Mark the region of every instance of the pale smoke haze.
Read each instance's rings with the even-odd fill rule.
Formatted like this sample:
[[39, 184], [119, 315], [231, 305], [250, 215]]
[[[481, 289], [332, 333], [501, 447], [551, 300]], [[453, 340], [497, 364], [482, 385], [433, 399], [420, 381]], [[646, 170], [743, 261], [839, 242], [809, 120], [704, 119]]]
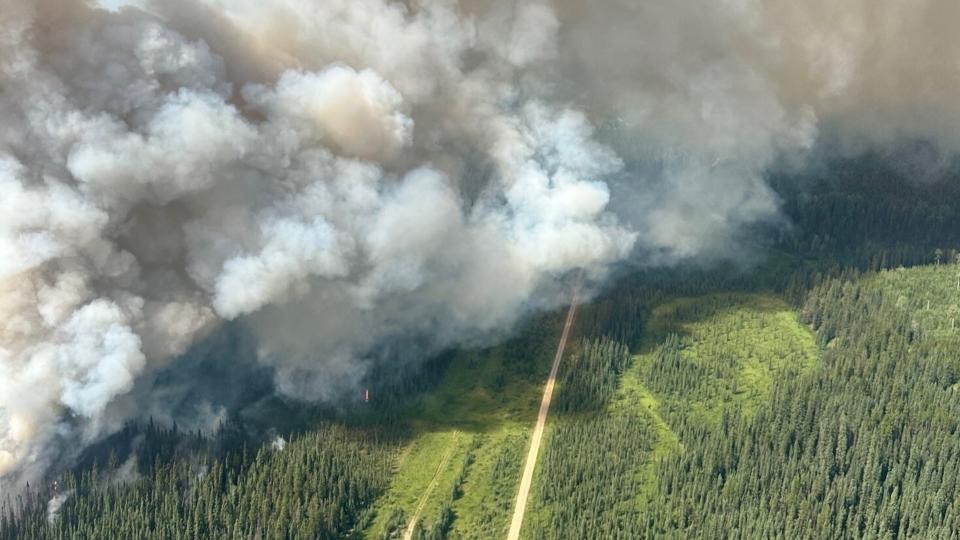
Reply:
[[59, 514], [60, 509], [65, 502], [72, 496], [73, 492], [71, 490], [66, 492], [57, 494], [48, 501], [47, 508], [47, 520], [48, 524], [53, 524], [56, 520]]
[[499, 337], [528, 312], [560, 305], [563, 276], [582, 267], [598, 283], [618, 260], [668, 265], [690, 258], [738, 255], [745, 232], [754, 224], [780, 222], [779, 202], [763, 177], [778, 162], [802, 162], [826, 129], [850, 151], [924, 138], [948, 154], [957, 148], [960, 41], [947, 22], [960, 20], [955, 2], [699, 2], [407, 0], [168, 0], [102, 10], [80, 0], [0, 0], [0, 409], [0, 491], [41, 476], [60, 457], [108, 434], [143, 412], [142, 392], [133, 391], [225, 321], [240, 318], [256, 333], [260, 361], [273, 370], [279, 391], [304, 400], [336, 399], [365, 375], [374, 351], [400, 339], [420, 340], [422, 352]]

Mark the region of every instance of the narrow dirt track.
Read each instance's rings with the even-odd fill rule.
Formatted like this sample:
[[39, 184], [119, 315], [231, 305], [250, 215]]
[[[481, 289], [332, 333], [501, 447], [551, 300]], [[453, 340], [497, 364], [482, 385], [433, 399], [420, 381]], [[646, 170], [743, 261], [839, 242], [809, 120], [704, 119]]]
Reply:
[[455, 430], [452, 442], [442, 458], [430, 483], [418, 502], [418, 505], [405, 530], [403, 536], [403, 540], [412, 540], [413, 535], [417, 523], [430, 495], [438, 483], [439, 477], [442, 471], [449, 461], [456, 448], [459, 437], [459, 432]]
[[551, 403], [553, 391], [559, 367], [575, 314], [579, 284], [574, 289], [572, 298], [551, 370], [546, 384], [537, 419], [532, 436], [530, 447], [526, 460], [517, 497], [516, 504], [508, 535], [508, 540], [519, 540], [529, 493], [540, 447], [547, 417]]

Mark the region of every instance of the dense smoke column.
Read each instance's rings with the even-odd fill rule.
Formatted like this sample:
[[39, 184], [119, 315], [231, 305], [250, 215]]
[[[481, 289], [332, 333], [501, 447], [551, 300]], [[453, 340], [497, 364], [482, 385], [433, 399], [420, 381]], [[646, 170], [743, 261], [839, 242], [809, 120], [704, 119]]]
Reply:
[[[418, 336], [422, 352], [497, 335], [531, 309], [551, 307], [558, 282], [570, 269], [587, 267], [600, 277], [608, 264], [626, 256], [634, 239], [605, 209], [610, 197], [603, 178], [621, 167], [620, 159], [592, 139], [593, 128], [583, 112], [509, 84], [530, 63], [553, 55], [551, 36], [492, 49], [477, 40], [476, 21], [444, 2], [412, 8], [380, 1], [239, 3], [229, 6], [168, 2], [111, 13], [81, 2], [3, 1], [0, 112], [7, 127], [0, 138], [0, 254], [0, 471], [6, 488], [36, 477], [68, 448], [93, 442], [142, 411], [148, 378], [223, 321], [242, 317], [257, 335], [260, 360], [274, 368], [278, 390], [301, 400], [333, 399], [364, 375], [370, 351], [400, 336]], [[291, 17], [327, 27], [302, 27], [303, 44], [284, 40]], [[552, 16], [544, 4], [537, 16]]]
[[960, 3], [943, 0], [878, 5], [874, 2], [696, 1], [686, 3], [462, 0], [160, 0], [110, 12], [82, 0], [0, 0], [0, 403], [0, 490], [15, 487], [142, 413], [162, 413], [151, 378], [226, 321], [238, 320], [255, 334], [259, 361], [273, 371], [278, 391], [303, 400], [330, 400], [364, 376], [373, 357], [410, 361], [439, 348], [497, 338], [528, 312], [558, 306], [562, 276], [582, 267], [596, 284], [618, 260], [647, 265], [742, 255], [754, 224], [782, 224], [778, 199], [763, 178], [772, 167], [803, 163], [826, 133], [846, 153], [923, 138], [944, 156], [956, 151], [959, 40], [950, 24], [960, 18]]

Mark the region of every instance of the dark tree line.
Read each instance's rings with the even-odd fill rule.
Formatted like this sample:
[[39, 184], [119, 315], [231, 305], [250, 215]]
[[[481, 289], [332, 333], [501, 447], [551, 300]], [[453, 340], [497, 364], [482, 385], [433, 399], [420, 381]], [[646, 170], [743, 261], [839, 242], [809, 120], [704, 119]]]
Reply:
[[960, 244], [960, 174], [955, 167], [941, 172], [940, 178], [922, 178], [903, 169], [901, 162], [882, 155], [864, 155], [853, 158], [839, 158], [828, 160], [823, 167], [803, 171], [798, 175], [779, 175], [771, 181], [784, 200], [784, 212], [793, 226], [782, 237], [777, 245], [785, 251], [807, 257], [829, 258], [867, 271], [935, 262], [935, 250], [940, 249], [945, 259], [955, 256]]
[[[249, 538], [339, 538], [369, 517], [370, 506], [388, 485], [396, 446], [394, 436], [374, 430], [348, 430], [342, 426], [328, 425], [294, 437], [288, 443], [229, 453], [221, 459], [210, 461], [195, 455], [180, 455], [175, 459], [158, 459], [135, 477], [123, 478], [117, 474], [123, 468], [112, 462], [102, 469], [96, 465], [81, 472], [66, 474], [42, 498], [37, 492], [4, 505], [0, 513], [0, 539], [137, 538], [177, 539], [212, 538], [236, 539]], [[62, 497], [62, 504], [55, 515], [50, 513], [47, 498]]]

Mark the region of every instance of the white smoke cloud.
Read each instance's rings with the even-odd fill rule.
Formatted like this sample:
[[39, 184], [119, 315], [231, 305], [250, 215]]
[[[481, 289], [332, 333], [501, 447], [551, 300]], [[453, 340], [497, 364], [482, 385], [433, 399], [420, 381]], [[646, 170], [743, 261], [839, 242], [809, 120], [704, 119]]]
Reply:
[[[557, 305], [562, 276], [581, 267], [596, 281], [616, 262], [637, 255], [648, 265], [734, 252], [750, 225], [779, 221], [779, 202], [763, 176], [777, 160], [803, 158], [828, 122], [851, 149], [914, 137], [932, 138], [947, 151], [956, 150], [958, 41], [948, 23], [960, 8], [944, 0], [878, 5], [866, 0], [804, 4], [745, 0], [689, 3], [460, 0], [164, 0], [104, 10], [81, 0], [0, 0], [0, 294], [0, 490], [38, 477], [58, 459], [109, 433], [144, 411], [135, 390], [223, 321], [241, 317], [256, 334], [262, 363], [274, 369], [278, 390], [301, 399], [335, 399], [363, 377], [372, 360], [399, 340], [418, 341], [421, 352], [498, 336], [528, 312]], [[150, 399], [149, 413], [164, 416]]]
[[375, 72], [368, 69], [359, 73], [347, 66], [333, 65], [318, 73], [287, 71], [282, 75], [275, 88], [247, 87], [244, 93], [246, 100], [261, 109], [285, 129], [295, 133], [300, 144], [314, 143], [330, 147], [340, 154], [377, 162], [393, 155], [410, 143], [413, 121], [402, 112], [403, 98], [392, 86]]
[[62, 493], [57, 494], [48, 501], [46, 518], [48, 524], [52, 524], [55, 522], [59, 515], [60, 510], [64, 503], [66, 503], [73, 494], [73, 490], [69, 490]]

